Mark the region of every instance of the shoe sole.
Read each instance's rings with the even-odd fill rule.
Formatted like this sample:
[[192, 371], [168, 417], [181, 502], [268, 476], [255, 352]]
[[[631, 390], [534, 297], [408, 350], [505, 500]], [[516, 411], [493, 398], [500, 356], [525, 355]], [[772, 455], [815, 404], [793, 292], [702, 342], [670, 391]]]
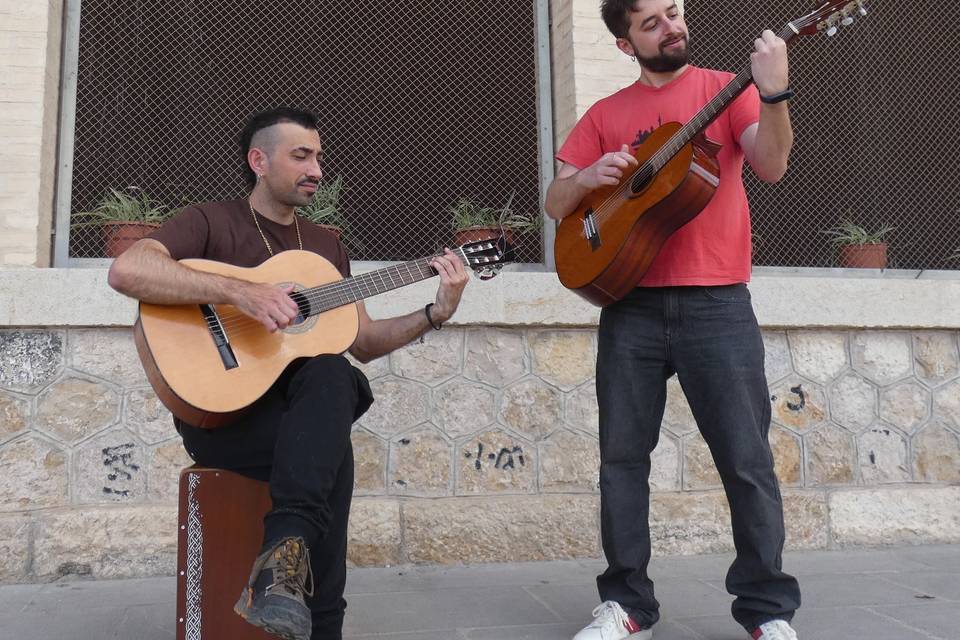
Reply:
[[[244, 604], [246, 597], [241, 595], [241, 599], [233, 608], [234, 612], [242, 618], [245, 622], [263, 630], [284, 640], [303, 640], [303, 636], [299, 636], [294, 632], [285, 628], [275, 628], [269, 622], [265, 621], [260, 617], [253, 614]], [[305, 638], [310, 638], [308, 634]]]

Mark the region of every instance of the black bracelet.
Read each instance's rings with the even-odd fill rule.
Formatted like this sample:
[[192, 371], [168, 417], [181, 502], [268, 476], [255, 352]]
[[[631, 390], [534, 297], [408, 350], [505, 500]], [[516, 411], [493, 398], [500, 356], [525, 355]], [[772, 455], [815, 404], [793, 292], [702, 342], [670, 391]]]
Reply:
[[442, 327], [442, 323], [438, 324], [435, 324], [432, 318], [431, 313], [431, 307], [434, 306], [434, 303], [429, 303], [425, 306], [424, 311], [428, 322], [433, 329], [439, 331]]
[[769, 96], [760, 95], [760, 99], [763, 103], [770, 104], [775, 104], [795, 97], [795, 92], [789, 86], [786, 90]]

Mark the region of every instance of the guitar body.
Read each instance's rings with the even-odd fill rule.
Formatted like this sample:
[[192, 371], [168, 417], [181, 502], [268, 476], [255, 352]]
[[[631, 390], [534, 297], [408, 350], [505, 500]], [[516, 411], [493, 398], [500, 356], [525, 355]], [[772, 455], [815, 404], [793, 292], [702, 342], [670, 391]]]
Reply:
[[[189, 424], [209, 428], [223, 426], [235, 420], [251, 404], [266, 392], [291, 361], [298, 358], [345, 352], [353, 343], [358, 333], [359, 322], [357, 304], [348, 304], [305, 318], [281, 331], [270, 333], [259, 323], [230, 305], [215, 305], [215, 313], [229, 340], [229, 355], [218, 348], [210, 328], [211, 321], [200, 305], [159, 305], [140, 303], [139, 316], [134, 328], [135, 342], [147, 376], [159, 398], [172, 413]], [[183, 260], [183, 264], [197, 270], [260, 283], [294, 284], [297, 291], [341, 280], [341, 274], [329, 261], [312, 252], [295, 250], [279, 253], [255, 268], [243, 268], [208, 260]]]
[[[627, 174], [618, 185], [595, 190], [583, 200], [576, 211], [562, 220], [556, 232], [555, 255], [558, 275], [563, 285], [597, 306], [605, 306], [622, 298], [636, 286], [669, 236], [700, 213], [712, 197], [719, 183], [719, 166], [714, 158], [717, 147], [702, 138], [685, 145], [641, 188], [634, 192], [628, 184], [635, 176]], [[641, 166], [657, 152], [682, 126], [672, 121], [656, 129], [634, 153]], [[584, 222], [589, 215], [597, 229], [592, 240], [588, 235]]]

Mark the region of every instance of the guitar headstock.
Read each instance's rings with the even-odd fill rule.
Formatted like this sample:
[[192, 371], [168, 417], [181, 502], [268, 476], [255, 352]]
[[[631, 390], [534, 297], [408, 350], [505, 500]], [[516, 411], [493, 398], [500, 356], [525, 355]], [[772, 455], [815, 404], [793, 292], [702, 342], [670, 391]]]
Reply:
[[853, 24], [855, 15], [865, 16], [867, 12], [864, 0], [821, 0], [814, 11], [804, 17], [796, 19], [789, 23], [787, 28], [798, 35], [813, 35], [822, 32], [829, 36], [835, 35], [840, 26], [849, 26]]
[[461, 245], [458, 249], [465, 264], [475, 271], [481, 280], [487, 280], [497, 275], [504, 265], [512, 263], [515, 257], [514, 248], [502, 237], [470, 242]]

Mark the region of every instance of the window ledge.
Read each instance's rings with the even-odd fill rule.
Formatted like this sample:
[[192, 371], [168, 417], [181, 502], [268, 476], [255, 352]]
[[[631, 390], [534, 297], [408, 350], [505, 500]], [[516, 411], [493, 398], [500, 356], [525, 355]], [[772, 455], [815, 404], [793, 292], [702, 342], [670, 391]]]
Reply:
[[[766, 327], [835, 327], [960, 329], [960, 273], [951, 272], [907, 272], [852, 270], [794, 270], [758, 268], [750, 287], [760, 323]], [[0, 326], [14, 327], [49, 326], [132, 326], [136, 312], [136, 303], [112, 291], [106, 283], [106, 269], [10, 269], [0, 269]], [[466, 290], [460, 310], [451, 324], [468, 325], [549, 326], [594, 326], [599, 318], [599, 310], [562, 287], [552, 272], [506, 271], [487, 283], [474, 279]], [[434, 298], [437, 282], [432, 279], [370, 299], [366, 302], [372, 317], [383, 317], [416, 309]]]

